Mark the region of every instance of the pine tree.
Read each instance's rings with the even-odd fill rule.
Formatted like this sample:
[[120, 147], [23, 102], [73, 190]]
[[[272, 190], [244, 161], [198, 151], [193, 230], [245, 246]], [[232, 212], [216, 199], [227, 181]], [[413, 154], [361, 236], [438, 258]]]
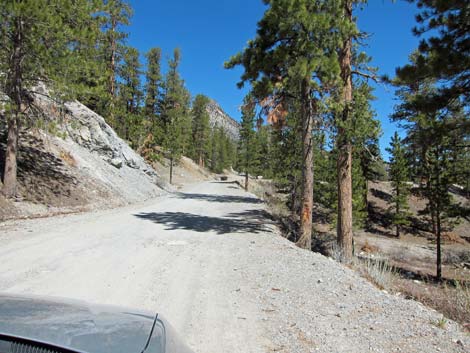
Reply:
[[119, 63], [124, 55], [126, 48], [124, 42], [128, 34], [122, 31], [122, 26], [129, 25], [132, 14], [132, 10], [130, 6], [126, 1], [120, 0], [104, 0], [103, 5], [102, 16], [103, 40], [104, 44], [102, 49], [105, 57], [107, 69], [106, 71], [107, 79], [107, 91], [105, 117], [113, 128], [119, 127], [119, 125], [115, 120], [116, 107], [118, 74], [120, 70]]
[[144, 114], [146, 121], [146, 135], [152, 134], [157, 140], [161, 138], [161, 132], [158, 131], [157, 121], [159, 113], [159, 108], [161, 101], [162, 78], [161, 71], [161, 66], [160, 62], [161, 58], [161, 48], [152, 48], [146, 54], [147, 63], [146, 78], [145, 91]]
[[390, 168], [389, 172], [393, 190], [393, 197], [391, 201], [394, 204], [393, 209], [393, 223], [396, 228], [396, 237], [399, 238], [401, 227], [409, 225], [408, 215], [409, 216], [408, 208], [409, 210], [408, 203], [409, 189], [407, 182], [409, 179], [409, 174], [408, 167], [402, 140], [399, 137], [396, 131], [390, 143], [390, 147], [386, 149], [390, 154]]
[[76, 70], [76, 73], [72, 75], [74, 78], [67, 85], [74, 88], [77, 94], [75, 98], [92, 110], [102, 116], [106, 116], [106, 106], [109, 100], [107, 91], [108, 79], [106, 74], [107, 70], [107, 64], [103, 58], [103, 37], [102, 28], [103, 18], [100, 14], [102, 13], [104, 5], [102, 1], [89, 1], [89, 5], [93, 14], [95, 14], [86, 20], [88, 29], [88, 38], [85, 43], [75, 43], [73, 51], [75, 60], [81, 65], [70, 66], [68, 70]]
[[265, 178], [271, 178], [273, 173], [271, 159], [272, 152], [272, 148], [271, 133], [270, 134], [271, 126], [269, 125], [262, 125], [257, 128], [254, 141], [255, 146], [254, 157], [254, 170], [256, 175], [261, 176]]
[[[297, 245], [304, 248], [311, 248], [313, 197], [313, 161], [312, 134], [315, 120], [319, 120], [319, 94], [325, 93], [326, 81], [336, 81], [339, 68], [337, 57], [333, 50], [337, 33], [331, 30], [337, 20], [337, 3], [307, 0], [301, 0], [293, 2], [284, 0], [265, 1], [269, 6], [258, 26], [256, 38], [248, 42], [248, 47], [241, 53], [235, 56], [226, 64], [227, 69], [242, 64], [245, 70], [240, 85], [247, 81], [252, 84], [254, 97], [263, 102], [264, 109], [269, 110], [269, 121], [284, 120], [287, 112], [286, 98], [293, 95], [298, 97], [300, 104], [303, 148], [301, 220], [300, 235]], [[293, 87], [298, 87], [296, 93], [288, 90]]]
[[[440, 280], [442, 276], [441, 240], [443, 231], [451, 229], [452, 223], [448, 221], [455, 208], [449, 193], [449, 188], [455, 181], [455, 177], [452, 173], [452, 152], [456, 145], [452, 141], [453, 132], [461, 132], [464, 136], [466, 121], [456, 117], [456, 111], [450, 107], [434, 109], [422, 106], [423, 98], [434, 96], [439, 93], [440, 89], [433, 80], [414, 81], [408, 82], [409, 77], [399, 77], [394, 82], [400, 86], [397, 94], [401, 101], [396, 107], [392, 119], [404, 121], [407, 132], [406, 140], [413, 148], [416, 178], [420, 183], [420, 194], [427, 199], [427, 206], [423, 213], [429, 215], [433, 233], [436, 240], [436, 277]], [[410, 61], [419, 60], [419, 56], [413, 55]]]
[[193, 101], [192, 114], [192, 133], [193, 157], [200, 167], [205, 167], [207, 155], [208, 155], [208, 148], [210, 135], [209, 116], [207, 109], [207, 107], [209, 100], [205, 95], [197, 95]]
[[128, 140], [133, 148], [137, 148], [142, 141], [143, 133], [143, 124], [141, 113], [141, 103], [143, 95], [140, 85], [141, 64], [139, 62], [139, 53], [137, 49], [129, 47], [124, 51], [123, 62], [119, 73], [121, 80], [119, 87], [119, 110], [118, 117], [119, 125], [117, 129], [120, 136]]
[[470, 13], [468, 1], [456, 0], [408, 0], [415, 2], [421, 11], [416, 17], [418, 24], [414, 29], [414, 34], [418, 36], [426, 35], [421, 41], [414, 61], [397, 70], [398, 76], [403, 79], [418, 81], [432, 79], [439, 82], [438, 89], [431, 95], [423, 98], [419, 103], [421, 111], [429, 111], [444, 108], [456, 100], [461, 100], [468, 106], [470, 102], [470, 46], [468, 46], [470, 29]]
[[255, 103], [251, 95], [247, 95], [244, 100], [242, 108], [242, 114], [240, 132], [239, 148], [240, 158], [239, 166], [245, 175], [245, 190], [248, 191], [249, 183], [249, 175], [255, 163], [255, 150], [254, 139], [255, 135], [254, 128], [256, 111], [255, 110]]
[[342, 85], [341, 99], [344, 106], [338, 118], [338, 126], [337, 147], [338, 151], [337, 164], [338, 198], [337, 241], [342, 254], [341, 257], [345, 262], [350, 261], [353, 253], [353, 199], [352, 170], [353, 166], [352, 155], [352, 145], [348, 131], [348, 126], [351, 122], [351, 105], [353, 98], [352, 75], [352, 48], [354, 32], [349, 28], [354, 28], [353, 15], [353, 0], [343, 0], [344, 18], [352, 25], [345, 27], [349, 29], [344, 35], [343, 44], [340, 50], [340, 61]]
[[[302, 172], [302, 148], [303, 150], [302, 140], [300, 112], [299, 102], [291, 98], [288, 102], [288, 115], [284, 121], [279, 121], [273, 125], [271, 140], [272, 142], [272, 158], [274, 162], [272, 166], [274, 179], [281, 189], [286, 190], [290, 196], [287, 205], [291, 213], [293, 219], [297, 219], [301, 212], [300, 208]], [[317, 172], [323, 172], [321, 168], [317, 167], [322, 161], [314, 157]], [[321, 196], [317, 192], [319, 199]]]
[[0, 1], [0, 39], [2, 43], [0, 47], [0, 70], [2, 77], [0, 81], [0, 91], [6, 95], [7, 101], [3, 106], [8, 127], [7, 147], [5, 158], [2, 193], [8, 197], [15, 197], [17, 189], [17, 155], [20, 126], [27, 127], [37, 111], [31, 98], [39, 85], [48, 85], [48, 95], [58, 97], [60, 92], [62, 98], [72, 98], [77, 92], [74, 83], [79, 81], [76, 75], [80, 73], [79, 67], [86, 64], [82, 55], [75, 55], [75, 49], [79, 48], [83, 51], [95, 34], [96, 26], [91, 25], [93, 21], [93, 8], [88, 0], [79, 0], [72, 2], [64, 0], [56, 0], [53, 4], [45, 0], [25, 0], [21, 1]]
[[338, 202], [337, 239], [343, 261], [350, 262], [353, 255], [353, 213], [354, 209], [353, 170], [353, 141], [354, 134], [352, 130], [355, 123], [354, 114], [354, 91], [353, 74], [369, 77], [368, 73], [363, 73], [356, 68], [370, 69], [363, 65], [369, 60], [364, 53], [357, 53], [355, 43], [361, 36], [353, 12], [356, 5], [367, 2], [367, 0], [341, 0], [341, 11], [337, 26], [340, 37], [341, 43], [338, 47], [338, 53], [340, 64], [340, 72], [341, 82], [339, 88], [339, 97], [340, 108], [335, 120], [337, 131], [336, 142], [338, 151], [337, 164]]
[[169, 62], [169, 70], [165, 78], [161, 111], [161, 115], [162, 131], [164, 132], [163, 141], [163, 148], [167, 151], [170, 161], [170, 183], [172, 183], [173, 175], [173, 164], [178, 161], [188, 145], [190, 137], [190, 97], [189, 93], [184, 86], [184, 82], [179, 75], [178, 69], [181, 58], [180, 50], [175, 48], [173, 57]]
[[349, 128], [350, 137], [353, 147], [352, 191], [353, 199], [353, 225], [356, 227], [363, 227], [368, 217], [368, 185], [369, 181], [375, 180], [379, 177], [378, 172], [378, 162], [381, 160], [378, 140], [381, 133], [380, 123], [376, 118], [375, 113], [371, 107], [371, 100], [374, 99], [371, 88], [368, 83], [356, 78], [353, 85], [353, 101], [351, 105], [352, 124]]

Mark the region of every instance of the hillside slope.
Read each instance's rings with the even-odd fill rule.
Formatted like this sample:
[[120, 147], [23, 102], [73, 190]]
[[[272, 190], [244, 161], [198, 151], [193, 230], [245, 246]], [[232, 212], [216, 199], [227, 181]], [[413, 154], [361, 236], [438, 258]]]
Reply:
[[[61, 111], [57, 105], [45, 97], [36, 99], [48, 121], [45, 128], [22, 131], [19, 148], [18, 197], [14, 202], [0, 199], [0, 220], [11, 218], [36, 216], [116, 206], [138, 202], [158, 196], [165, 192], [166, 185], [159, 177], [153, 168], [149, 165], [121, 139], [116, 134], [104, 119], [77, 101], [65, 104], [65, 111]], [[5, 128], [0, 126], [0, 166], [3, 166], [6, 137]]]

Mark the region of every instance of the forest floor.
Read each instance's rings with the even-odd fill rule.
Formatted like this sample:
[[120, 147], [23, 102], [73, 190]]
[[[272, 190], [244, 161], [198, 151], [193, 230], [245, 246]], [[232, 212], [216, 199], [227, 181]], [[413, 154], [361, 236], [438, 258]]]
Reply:
[[0, 292], [60, 296], [85, 300], [97, 303], [121, 305], [158, 311], [168, 318], [196, 353], [269, 352], [349, 352], [468, 352], [470, 338], [457, 323], [443, 319], [441, 314], [418, 303], [380, 290], [353, 271], [319, 254], [297, 248], [283, 237], [262, 201], [241, 189], [234, 180], [223, 182], [212, 180], [181, 187], [180, 191], [138, 204], [110, 210], [32, 220], [4, 222], [0, 226]]

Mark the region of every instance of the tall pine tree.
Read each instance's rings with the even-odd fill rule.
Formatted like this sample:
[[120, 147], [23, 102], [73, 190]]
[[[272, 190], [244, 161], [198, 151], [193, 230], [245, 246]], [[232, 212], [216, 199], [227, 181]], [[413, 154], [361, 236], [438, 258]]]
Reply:
[[173, 57], [169, 62], [169, 70], [165, 78], [161, 111], [161, 117], [162, 131], [164, 132], [162, 144], [167, 153], [170, 160], [170, 183], [172, 183], [173, 177], [173, 169], [174, 163], [178, 161], [183, 153], [188, 144], [190, 137], [188, 129], [188, 124], [190, 124], [190, 94], [186, 89], [178, 71], [181, 58], [181, 54], [179, 49], [175, 49]]
[[155, 135], [161, 135], [158, 130], [157, 122], [160, 110], [162, 84], [161, 63], [161, 48], [152, 48], [146, 54], [147, 63], [146, 78], [145, 91], [144, 114], [146, 121], [145, 131], [147, 135], [152, 135], [155, 139]]
[[[315, 122], [320, 119], [319, 104], [320, 96], [325, 93], [328, 81], [336, 81], [339, 70], [337, 55], [333, 50], [336, 34], [332, 29], [338, 17], [336, 3], [316, 0], [301, 0], [293, 2], [285, 0], [267, 0], [268, 8], [258, 26], [257, 35], [254, 40], [249, 41], [248, 46], [243, 52], [235, 56], [225, 66], [231, 68], [237, 65], [243, 65], [245, 71], [242, 77], [242, 83], [247, 82], [252, 83], [254, 95], [269, 112], [269, 121], [284, 119], [287, 111], [286, 98], [295, 95], [300, 103], [301, 129], [303, 145], [302, 158], [302, 183], [300, 235], [297, 245], [303, 248], [311, 249], [313, 197], [313, 153], [312, 134]], [[291, 87], [297, 87], [296, 92], [290, 91]]]
[[393, 206], [393, 223], [396, 228], [396, 237], [399, 238], [400, 236], [401, 227], [409, 225], [408, 199], [409, 193], [409, 187], [407, 183], [409, 180], [409, 174], [406, 156], [402, 141], [396, 131], [390, 143], [390, 147], [386, 149], [390, 154], [390, 167], [389, 174], [393, 189], [393, 196], [392, 200]]
[[129, 142], [133, 148], [138, 148], [143, 139], [143, 124], [141, 112], [141, 103], [143, 94], [141, 88], [140, 76], [141, 72], [141, 65], [139, 62], [139, 53], [137, 49], [131, 47], [127, 47], [124, 53], [122, 65], [119, 72], [121, 80], [119, 84], [119, 103], [118, 118], [119, 124], [117, 128], [118, 133]]
[[240, 157], [239, 166], [245, 175], [245, 190], [248, 191], [249, 183], [249, 175], [255, 163], [256, 153], [254, 141], [255, 135], [254, 129], [256, 112], [255, 107], [255, 103], [251, 95], [247, 95], [244, 100], [242, 108], [242, 114], [240, 131], [239, 150]]
[[116, 111], [117, 87], [118, 77], [120, 69], [119, 64], [125, 53], [126, 48], [124, 42], [127, 37], [127, 33], [122, 30], [122, 26], [129, 25], [132, 14], [132, 10], [129, 4], [123, 0], [104, 0], [102, 13], [103, 43], [102, 48], [106, 63], [107, 87], [106, 106], [104, 111], [105, 117], [111, 126], [115, 128], [120, 126], [115, 119]]
[[197, 162], [200, 167], [205, 167], [206, 162], [206, 158], [208, 154], [209, 139], [210, 137], [209, 114], [207, 110], [207, 106], [210, 100], [206, 96], [202, 95], [197, 95], [193, 101], [192, 112], [192, 135], [193, 155], [193, 159]]

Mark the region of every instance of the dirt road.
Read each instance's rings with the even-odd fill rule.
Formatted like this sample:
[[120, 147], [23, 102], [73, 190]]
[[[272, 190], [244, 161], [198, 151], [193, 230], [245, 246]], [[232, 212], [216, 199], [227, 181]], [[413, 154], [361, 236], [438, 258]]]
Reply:
[[442, 317], [419, 304], [381, 292], [349, 270], [322, 256], [298, 249], [279, 236], [261, 202], [234, 184], [215, 182], [205, 182], [184, 188], [180, 193], [159, 198], [145, 204], [96, 213], [4, 224], [0, 225], [0, 291], [67, 297], [105, 304], [113, 304], [153, 310], [164, 314], [197, 353], [270, 352], [393, 352], [465, 352], [470, 343], [468, 338], [455, 324], [449, 323], [443, 330], [432, 323]]

